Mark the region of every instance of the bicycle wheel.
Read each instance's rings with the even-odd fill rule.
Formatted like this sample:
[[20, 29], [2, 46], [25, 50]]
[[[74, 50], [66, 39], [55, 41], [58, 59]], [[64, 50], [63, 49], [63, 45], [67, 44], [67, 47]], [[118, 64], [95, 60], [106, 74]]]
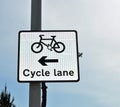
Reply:
[[36, 42], [31, 45], [31, 50], [35, 53], [40, 53], [43, 49], [42, 43], [41, 45], [39, 42]]
[[65, 49], [65, 45], [61, 42], [56, 42], [53, 47], [54, 51], [58, 53], [62, 53]]

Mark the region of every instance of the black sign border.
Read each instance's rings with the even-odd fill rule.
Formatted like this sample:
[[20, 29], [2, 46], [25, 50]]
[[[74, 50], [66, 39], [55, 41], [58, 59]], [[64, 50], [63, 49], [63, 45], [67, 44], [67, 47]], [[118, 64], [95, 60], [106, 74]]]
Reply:
[[[21, 30], [20, 32], [19, 30], [18, 37], [18, 59], [17, 63], [18, 61], [17, 70], [17, 81], [21, 83], [25, 83], [36, 82], [63, 82], [61, 83], [66, 82], [79, 82], [80, 80], [80, 74], [79, 61], [78, 52], [79, 54], [78, 47], [78, 35], [76, 30]], [[20, 34], [23, 32], [75, 32], [76, 36], [76, 43], [77, 57], [77, 61], [78, 75], [78, 79], [76, 80], [51, 80], [45, 81], [47, 80], [43, 81], [21, 81], [19, 78], [19, 69], [20, 55]]]

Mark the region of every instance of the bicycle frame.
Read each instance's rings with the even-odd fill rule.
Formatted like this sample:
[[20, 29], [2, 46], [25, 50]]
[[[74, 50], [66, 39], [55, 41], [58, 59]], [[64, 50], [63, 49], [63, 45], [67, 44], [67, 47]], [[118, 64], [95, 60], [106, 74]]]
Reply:
[[[34, 53], [38, 53], [42, 51], [43, 49], [43, 45], [45, 45], [48, 49], [48, 50], [52, 51], [53, 50], [58, 53], [60, 53], [64, 51], [65, 50], [65, 46], [64, 43], [57, 41], [55, 39], [56, 36], [51, 36], [51, 38], [43, 38], [41, 37], [45, 35], [39, 35], [40, 39], [38, 42], [34, 42], [31, 46], [31, 49]], [[44, 40], [47, 40], [48, 42], [44, 42]], [[50, 41], [51, 42], [49, 42], [49, 41]], [[54, 43], [53, 44], [53, 42], [54, 42]]]
[[39, 43], [44, 45], [47, 46], [49, 45], [47, 44], [46, 44], [42, 41], [45, 40], [51, 40], [51, 43], [49, 44], [51, 47], [54, 41], [56, 44], [55, 35], [54, 37], [45, 39], [46, 38], [42, 38], [42, 36], [40, 36], [40, 40]]

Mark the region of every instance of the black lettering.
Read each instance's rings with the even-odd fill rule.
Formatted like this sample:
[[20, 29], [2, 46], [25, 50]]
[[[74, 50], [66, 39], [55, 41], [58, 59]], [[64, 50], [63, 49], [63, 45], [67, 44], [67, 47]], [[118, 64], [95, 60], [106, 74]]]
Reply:
[[36, 74], [37, 76], [41, 76], [41, 72], [39, 71], [37, 71]]
[[63, 71], [63, 76], [68, 76], [68, 71]]
[[39, 71], [33, 71], [28, 69], [24, 69], [23, 71], [23, 75], [27, 77], [34, 78], [35, 76], [39, 76], [37, 77], [42, 76], [50, 76], [50, 71], [46, 71], [43, 69], [42, 69]]
[[71, 70], [69, 73], [70, 76], [74, 76], [74, 71]]
[[25, 69], [23, 72], [24, 77], [25, 76], [29, 76], [30, 75], [29, 72], [30, 72], [29, 69]]
[[35, 71], [31, 71], [31, 78], [33, 78], [35, 74]]
[[50, 72], [48, 71], [46, 71], [45, 74], [46, 76], [50, 76]]
[[74, 71], [70, 70], [71, 71], [63, 70], [64, 71], [54, 69], [54, 76], [74, 76]]
[[62, 72], [61, 71], [57, 71], [57, 75], [60, 76], [62, 76]]
[[56, 69], [54, 69], [54, 75], [57, 76], [56, 73]]
[[42, 68], [42, 76], [46, 76], [44, 74], [44, 70]]

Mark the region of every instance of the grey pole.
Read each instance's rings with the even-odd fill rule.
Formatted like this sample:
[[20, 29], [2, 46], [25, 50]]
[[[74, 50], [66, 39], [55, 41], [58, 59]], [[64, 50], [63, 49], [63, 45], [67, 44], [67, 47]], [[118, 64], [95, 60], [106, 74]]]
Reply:
[[41, 18], [42, 20], [42, 0], [32, 0], [31, 7], [31, 30], [41, 30], [42, 23]]
[[[42, 7], [41, 8], [42, 4], [42, 0], [32, 0], [31, 3], [31, 30], [41, 30], [41, 18], [42, 14], [41, 16], [42, 12], [41, 14], [42, 9], [41, 11]], [[30, 82], [29, 87], [29, 107], [40, 107], [41, 103], [41, 83], [39, 82]]]

